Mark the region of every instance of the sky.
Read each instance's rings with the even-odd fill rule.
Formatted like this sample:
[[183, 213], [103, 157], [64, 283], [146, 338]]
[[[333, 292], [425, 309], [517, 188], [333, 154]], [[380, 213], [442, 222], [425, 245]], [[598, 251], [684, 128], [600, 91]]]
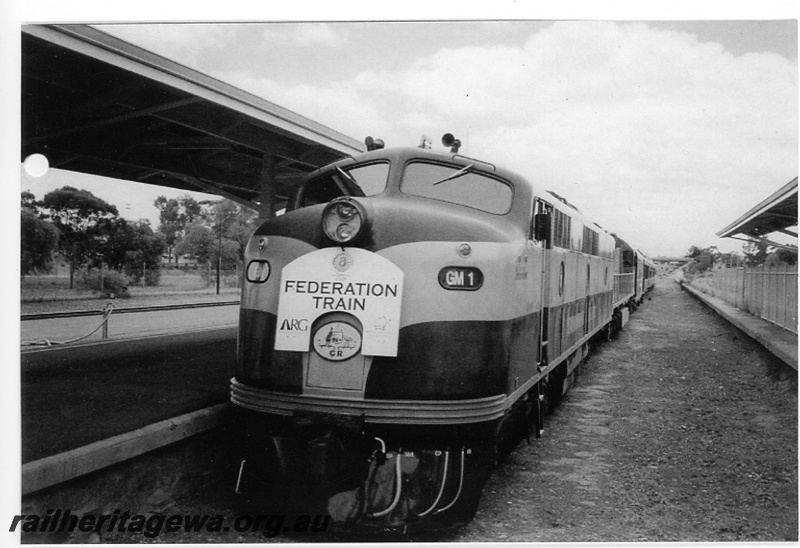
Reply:
[[[442, 134], [450, 131], [463, 142], [462, 153], [506, 167], [567, 198], [602, 227], [619, 234], [650, 255], [680, 255], [690, 247], [716, 245], [723, 250], [741, 249], [741, 242], [718, 239], [714, 234], [797, 175], [797, 20], [684, 21], [586, 20], [486, 20], [456, 20], [208, 24], [103, 24], [99, 29], [262, 97], [361, 141], [367, 135], [383, 138], [388, 146], [416, 146], [424, 134], [438, 144]], [[87, 183], [82, 187], [115, 196], [123, 217], [157, 219], [153, 199], [167, 190], [127, 183], [119, 190]], [[47, 185], [59, 184], [63, 177], [51, 177]]]

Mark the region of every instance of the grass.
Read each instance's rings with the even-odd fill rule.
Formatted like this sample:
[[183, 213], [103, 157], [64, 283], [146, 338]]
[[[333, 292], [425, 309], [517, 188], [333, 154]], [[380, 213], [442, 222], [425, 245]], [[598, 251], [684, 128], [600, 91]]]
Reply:
[[[130, 298], [112, 300], [119, 307], [237, 300], [240, 295], [240, 288], [236, 287], [236, 275], [223, 276], [219, 295], [217, 295], [215, 286], [208, 284], [199, 274], [176, 271], [161, 276], [159, 285], [154, 287], [128, 286]], [[75, 288], [69, 290], [69, 276], [23, 276], [20, 286], [21, 314], [63, 311], [97, 310], [104, 308], [106, 302], [113, 299], [103, 299], [99, 292], [78, 288], [78, 275], [75, 280]]]

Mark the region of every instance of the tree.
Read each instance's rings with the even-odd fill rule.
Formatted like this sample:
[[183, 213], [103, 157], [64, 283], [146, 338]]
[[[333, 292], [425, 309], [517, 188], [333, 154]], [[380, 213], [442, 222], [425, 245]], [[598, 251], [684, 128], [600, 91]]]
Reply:
[[711, 269], [715, 263], [719, 261], [722, 255], [716, 246], [711, 246], [707, 248], [701, 248], [697, 246], [691, 246], [686, 255], [694, 260], [687, 265], [685, 271], [690, 274], [697, 274]]
[[105, 236], [98, 250], [98, 258], [110, 268], [126, 274], [133, 283], [139, 283], [144, 271], [147, 285], [157, 285], [160, 274], [161, 256], [166, 246], [163, 234], [154, 233], [148, 220], [141, 220], [134, 223], [121, 218], [101, 220], [98, 224], [98, 229], [104, 232]]
[[702, 253], [703, 249], [697, 246], [691, 246], [685, 255], [689, 258], [696, 258]]
[[187, 226], [185, 236], [175, 245], [175, 252], [179, 255], [187, 255], [199, 263], [208, 266], [216, 265], [218, 257], [222, 258], [222, 263], [229, 267], [235, 265], [238, 259], [238, 244], [230, 239], [223, 237], [221, 241], [213, 228], [202, 222], [197, 221]]
[[164, 196], [159, 196], [154, 202], [154, 206], [160, 211], [159, 218], [160, 222], [157, 231], [164, 235], [167, 253], [171, 264], [174, 247], [185, 233], [186, 227], [200, 217], [202, 210], [200, 203], [187, 195], [178, 199], [168, 199]]
[[209, 264], [215, 252], [216, 242], [212, 230], [201, 221], [196, 221], [186, 226], [184, 235], [174, 247], [175, 255], [187, 255], [202, 264]]
[[58, 248], [59, 236], [59, 230], [51, 223], [39, 218], [29, 208], [23, 208], [21, 212], [21, 274], [25, 275], [48, 270], [52, 267], [53, 255]]
[[798, 254], [797, 249], [783, 248], [778, 248], [774, 252], [770, 253], [766, 259], [764, 264], [768, 266], [791, 265], [796, 265], [797, 263]]
[[769, 245], [761, 241], [756, 242], [750, 241], [743, 245], [743, 250], [747, 266], [760, 266], [765, 262], [769, 254], [768, 249]]
[[722, 254], [721, 253], [716, 262], [721, 264], [727, 268], [733, 268], [741, 266], [744, 264], [744, 258], [738, 252], [735, 251], [731, 252]]
[[22, 208], [31, 210], [34, 214], [38, 213], [38, 207], [39, 203], [35, 199], [35, 195], [28, 191], [23, 191], [21, 194], [21, 206]]
[[[236, 259], [239, 263], [243, 262], [247, 244], [254, 230], [257, 217], [256, 211], [242, 206], [228, 199], [224, 199], [214, 202], [209, 202], [210, 207], [204, 214], [207, 220], [213, 227], [215, 234], [218, 239], [222, 236], [222, 245], [230, 247], [234, 243], [236, 248]], [[228, 259], [227, 254], [222, 253], [223, 260]], [[226, 245], [225, 240], [231, 242]]]
[[106, 234], [98, 228], [98, 223], [104, 219], [112, 219], [118, 216], [117, 208], [85, 190], [79, 190], [70, 186], [66, 186], [45, 195], [41, 205], [46, 211], [45, 215], [60, 232], [59, 249], [64, 255], [70, 267], [70, 288], [73, 288], [74, 271], [96, 257], [99, 247]]

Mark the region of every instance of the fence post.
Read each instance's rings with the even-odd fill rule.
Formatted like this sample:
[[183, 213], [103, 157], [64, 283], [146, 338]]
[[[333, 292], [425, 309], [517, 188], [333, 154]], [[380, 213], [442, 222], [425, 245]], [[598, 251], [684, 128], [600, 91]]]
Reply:
[[789, 307], [785, 303], [788, 299], [788, 288], [787, 284], [788, 274], [788, 264], [784, 264], [783, 283], [783, 290], [782, 294], [784, 299], [783, 310], [783, 316], [780, 325], [785, 326], [789, 326]]
[[747, 266], [745, 265], [742, 272], [742, 291], [741, 295], [742, 301], [742, 309], [747, 311], [748, 307], [746, 296], [747, 269]]

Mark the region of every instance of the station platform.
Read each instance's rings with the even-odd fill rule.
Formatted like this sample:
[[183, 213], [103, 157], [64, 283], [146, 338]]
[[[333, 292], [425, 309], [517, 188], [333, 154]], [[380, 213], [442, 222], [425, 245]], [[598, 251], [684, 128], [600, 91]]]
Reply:
[[66, 317], [49, 317], [45, 314], [36, 319], [26, 319], [20, 323], [20, 343], [23, 352], [36, 348], [66, 344], [85, 343], [93, 343], [110, 340], [133, 339], [152, 336], [185, 333], [212, 328], [235, 328], [238, 322], [239, 307], [238, 303], [232, 304], [219, 303], [212, 306], [199, 306], [195, 308], [181, 308], [158, 310], [145, 310], [130, 312], [138, 309], [131, 306], [126, 310], [123, 306], [113, 309], [108, 317], [106, 330], [102, 329], [103, 317], [99, 312], [102, 307], [98, 307], [98, 313], [88, 316]]
[[743, 311], [718, 298], [706, 294], [689, 284], [681, 284], [682, 288], [695, 297], [761, 345], [775, 356], [796, 370], [798, 369], [798, 335], [763, 319]]
[[23, 463], [59, 453], [201, 409], [229, 401], [229, 380], [234, 374], [236, 346], [236, 327], [230, 328], [201, 330], [187, 333], [68, 346], [51, 347], [30, 350], [21, 354], [21, 400], [22, 458]]

